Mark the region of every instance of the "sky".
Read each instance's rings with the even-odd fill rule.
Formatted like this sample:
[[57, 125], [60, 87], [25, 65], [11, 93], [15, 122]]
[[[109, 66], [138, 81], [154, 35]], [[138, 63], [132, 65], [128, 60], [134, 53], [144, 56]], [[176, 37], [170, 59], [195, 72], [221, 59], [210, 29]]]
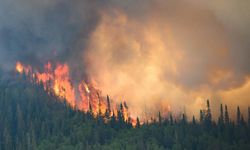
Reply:
[[17, 60], [35, 67], [40, 67], [49, 61], [70, 64], [72, 78], [77, 82], [83, 78], [90, 81], [95, 81], [104, 94], [109, 94], [116, 101], [126, 100], [134, 113], [140, 116], [153, 115], [157, 111], [185, 112], [190, 116], [194, 114], [198, 115], [200, 108], [205, 108], [206, 100], [210, 100], [214, 115], [217, 115], [221, 103], [228, 105], [233, 116], [238, 104], [245, 113], [250, 103], [250, 58], [250, 19], [249, 12], [250, 2], [243, 0], [128, 0], [74, 0], [70, 1], [64, 0], [0, 0], [0, 67], [5, 70], [12, 70]]

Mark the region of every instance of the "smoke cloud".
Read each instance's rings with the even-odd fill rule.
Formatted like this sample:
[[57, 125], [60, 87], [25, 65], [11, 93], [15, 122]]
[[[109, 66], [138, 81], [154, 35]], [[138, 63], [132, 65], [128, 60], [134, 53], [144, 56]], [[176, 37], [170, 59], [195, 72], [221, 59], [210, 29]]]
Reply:
[[95, 81], [104, 94], [109, 94], [116, 101], [126, 100], [135, 115], [143, 116], [155, 114], [155, 110], [181, 112], [185, 111], [188, 115], [199, 113], [198, 109], [204, 107], [206, 99], [211, 99], [214, 116], [218, 113], [220, 103], [228, 104], [233, 115], [237, 105], [241, 106], [244, 112], [250, 103], [249, 99], [250, 81], [249, 77], [250, 71], [249, 65], [250, 47], [250, 19], [248, 13], [250, 3], [246, 1], [228, 0], [213, 0], [209, 1], [197, 0], [129, 0], [125, 1], [119, 0], [104, 1], [76, 0], [71, 1], [61, 0], [40, 1], [26, 0], [1, 0], [0, 5], [0, 66], [4, 69], [11, 69], [17, 60], [39, 67], [48, 61], [66, 63], [70, 65], [73, 77], [76, 81], [81, 78], [86, 78], [91, 81]]

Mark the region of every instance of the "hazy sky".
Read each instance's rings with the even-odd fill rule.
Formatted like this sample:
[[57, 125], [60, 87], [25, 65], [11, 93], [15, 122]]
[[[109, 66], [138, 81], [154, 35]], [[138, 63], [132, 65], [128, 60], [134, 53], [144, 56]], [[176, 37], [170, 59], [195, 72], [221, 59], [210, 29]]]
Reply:
[[156, 109], [170, 109], [177, 112], [184, 110], [188, 113], [198, 113], [200, 108], [205, 107], [205, 100], [209, 98], [216, 115], [220, 103], [227, 103], [233, 112], [239, 104], [245, 112], [250, 102], [250, 66], [250, 18], [249, 13], [250, 1], [242, 0], [128, 0], [96, 0], [74, 0], [70, 1], [64, 0], [0, 0], [0, 66], [4, 69], [11, 70], [17, 60], [39, 67], [48, 61], [69, 63], [73, 74], [75, 81], [82, 78], [95, 80], [102, 91], [109, 94], [116, 100], [126, 99], [136, 114], [142, 115], [145, 107], [151, 112]]

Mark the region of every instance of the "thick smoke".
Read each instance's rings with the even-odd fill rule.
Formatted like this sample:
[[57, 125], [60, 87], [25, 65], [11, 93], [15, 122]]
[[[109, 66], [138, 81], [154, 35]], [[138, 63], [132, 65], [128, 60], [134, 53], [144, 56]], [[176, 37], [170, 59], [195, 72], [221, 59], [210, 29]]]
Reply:
[[227, 103], [233, 109], [238, 105], [245, 109], [249, 102], [249, 78], [250, 70], [249, 66], [250, 46], [250, 19], [248, 13], [250, 5], [248, 1], [226, 0], [213, 0], [209, 1], [197, 0], [125, 0], [98, 1], [88, 0], [47, 0], [43, 1], [25, 0], [0, 0], [0, 66], [5, 69], [11, 69], [17, 60], [39, 67], [48, 61], [66, 63], [70, 65], [73, 77], [77, 80], [81, 78], [88, 78], [95, 81], [105, 94], [109, 94], [118, 100], [126, 100], [137, 115], [145, 116], [145, 111], [153, 114], [155, 109], [178, 111], [187, 111], [187, 113], [197, 113], [199, 108], [204, 106], [204, 102], [207, 98], [211, 99], [212, 107], [217, 111], [220, 103]]
[[[88, 37], [94, 29], [98, 21], [98, 4], [90, 0], [75, 0], [71, 1], [61, 0], [48, 0], [42, 1], [34, 0], [1, 0], [0, 11], [0, 51], [1, 53], [0, 58], [1, 68], [10, 69], [14, 65], [16, 61], [22, 61], [23, 63], [30, 64], [34, 66], [42, 66], [49, 61], [69, 63], [73, 69], [81, 70], [83, 65], [81, 59], [81, 54], [88, 40]], [[83, 74], [82, 70], [81, 74]]]

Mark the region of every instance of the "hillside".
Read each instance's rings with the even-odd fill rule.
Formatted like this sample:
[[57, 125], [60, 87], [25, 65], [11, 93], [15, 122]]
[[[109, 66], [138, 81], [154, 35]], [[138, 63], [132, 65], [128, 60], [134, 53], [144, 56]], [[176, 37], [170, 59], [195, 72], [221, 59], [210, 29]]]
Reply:
[[146, 150], [159, 149], [172, 149], [176, 150], [181, 149], [241, 149], [250, 149], [250, 129], [248, 124], [242, 119], [239, 123], [227, 122], [226, 118], [217, 123], [213, 122], [210, 117], [205, 114], [204, 119], [199, 122], [195, 119], [191, 122], [187, 122], [185, 114], [181, 120], [176, 120], [171, 116], [165, 119], [160, 114], [157, 122], [141, 125], [137, 122], [137, 126], [133, 128], [131, 122], [125, 122], [121, 114], [116, 118], [105, 118], [105, 116], [98, 116], [94, 117], [91, 112], [85, 113], [72, 109], [67, 103], [54, 95], [43, 90], [43, 85], [39, 85], [33, 84], [25, 80], [25, 76], [19, 77], [1, 80], [0, 85], [0, 139], [1, 143], [0, 150], [12, 150], [10, 149], [25, 150], [44, 149], [48, 150], [61, 149], [59, 150], [68, 149], [78, 150], [87, 149], [108, 149], [142, 149]]

